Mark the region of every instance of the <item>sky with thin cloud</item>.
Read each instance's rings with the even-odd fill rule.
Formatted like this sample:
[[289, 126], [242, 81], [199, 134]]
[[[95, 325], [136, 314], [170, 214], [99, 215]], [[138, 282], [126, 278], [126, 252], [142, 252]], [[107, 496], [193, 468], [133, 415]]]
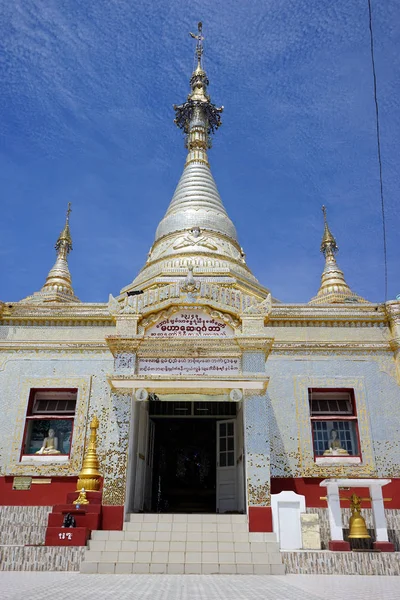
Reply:
[[[214, 138], [209, 160], [225, 207], [235, 224], [250, 267], [261, 283], [283, 302], [307, 302], [318, 290], [324, 260], [319, 250], [323, 226], [321, 204], [327, 205], [329, 223], [339, 245], [338, 261], [352, 290], [375, 303], [385, 301], [382, 226], [367, 0], [205, 0], [199, 1], [169, 0], [1, 0], [0, 5], [0, 301], [17, 301], [40, 289], [55, 259], [54, 244], [64, 223], [67, 203], [72, 202], [71, 227], [74, 245], [69, 261], [75, 292], [85, 302], [105, 302], [133, 280], [144, 263], [157, 226], [167, 208], [183, 168], [185, 153], [183, 136], [173, 123], [173, 105], [187, 99], [195, 46], [189, 34], [202, 19], [205, 38], [205, 63], [213, 103], [224, 106], [223, 125]], [[389, 300], [400, 293], [399, 239], [400, 71], [400, 6], [397, 0], [372, 0], [386, 213]]]

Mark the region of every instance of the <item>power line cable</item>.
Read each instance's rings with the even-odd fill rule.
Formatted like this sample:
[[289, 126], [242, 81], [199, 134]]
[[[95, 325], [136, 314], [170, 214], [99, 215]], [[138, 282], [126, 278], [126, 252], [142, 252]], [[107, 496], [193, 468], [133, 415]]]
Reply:
[[381, 153], [380, 130], [379, 107], [377, 93], [377, 85], [374, 50], [374, 39], [372, 17], [372, 11], [371, 0], [368, 0], [369, 18], [370, 44], [371, 58], [373, 78], [373, 82], [376, 122], [377, 148], [377, 153], [379, 168], [380, 190], [382, 221], [383, 240], [384, 272], [385, 302], [387, 301], [388, 287], [387, 251], [386, 234], [386, 229], [385, 208], [383, 186], [382, 163]]

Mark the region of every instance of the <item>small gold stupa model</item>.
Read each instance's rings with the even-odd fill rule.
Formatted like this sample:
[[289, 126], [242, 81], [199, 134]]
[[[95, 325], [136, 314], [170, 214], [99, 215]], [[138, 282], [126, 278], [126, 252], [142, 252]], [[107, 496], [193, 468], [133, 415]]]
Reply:
[[97, 453], [97, 445], [96, 434], [99, 423], [97, 416], [95, 414], [90, 425], [90, 438], [84, 457], [82, 466], [77, 483], [77, 491], [79, 491], [83, 488], [87, 491], [98, 491], [100, 487], [100, 480], [99, 463]]
[[350, 504], [351, 516], [349, 522], [349, 529], [350, 531], [348, 537], [350, 539], [368, 539], [371, 537], [368, 533], [365, 521], [361, 514], [361, 498], [353, 493], [350, 498]]

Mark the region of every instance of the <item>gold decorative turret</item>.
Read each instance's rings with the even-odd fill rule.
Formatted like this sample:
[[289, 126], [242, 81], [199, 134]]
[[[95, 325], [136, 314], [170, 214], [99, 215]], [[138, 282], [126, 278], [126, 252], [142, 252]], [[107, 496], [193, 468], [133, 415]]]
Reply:
[[67, 260], [68, 255], [72, 248], [72, 240], [70, 232], [69, 221], [71, 210], [71, 203], [68, 203], [68, 207], [65, 225], [59, 236], [55, 246], [57, 254], [57, 258], [55, 263], [48, 275], [45, 283], [40, 291], [25, 299], [24, 301], [35, 302], [81, 302], [75, 295], [72, 286], [72, 282]]
[[87, 491], [98, 491], [100, 487], [100, 480], [99, 463], [97, 453], [97, 430], [99, 423], [97, 416], [95, 415], [92, 420], [90, 426], [90, 434], [89, 443], [86, 450], [81, 471], [80, 472], [77, 484], [77, 491], [79, 491], [83, 488]]
[[350, 289], [345, 280], [343, 272], [338, 266], [335, 257], [336, 253], [339, 251], [335, 238], [329, 228], [326, 215], [326, 207], [322, 206], [324, 218], [324, 230], [320, 249], [325, 258], [325, 267], [322, 274], [320, 288], [316, 296], [310, 300], [309, 304], [351, 303], [364, 303], [368, 302], [356, 294]]

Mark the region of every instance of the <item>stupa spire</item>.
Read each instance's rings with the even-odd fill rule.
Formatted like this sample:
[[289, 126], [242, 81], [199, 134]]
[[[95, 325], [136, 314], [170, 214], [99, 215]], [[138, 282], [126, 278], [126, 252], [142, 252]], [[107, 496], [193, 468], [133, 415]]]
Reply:
[[68, 203], [65, 225], [60, 234], [55, 245], [57, 255], [56, 262], [47, 275], [46, 281], [40, 291], [25, 299], [36, 302], [79, 302], [79, 299], [75, 296], [68, 264], [68, 255], [72, 249], [72, 240], [69, 223], [71, 210], [71, 203]]
[[310, 302], [310, 304], [340, 303], [357, 302], [368, 302], [350, 290], [345, 280], [343, 271], [338, 267], [335, 256], [339, 249], [336, 240], [329, 227], [327, 219], [326, 207], [322, 205], [322, 210], [324, 218], [324, 229], [320, 249], [325, 258], [325, 266], [322, 275], [320, 288], [316, 296]]
[[240, 281], [241, 285], [249, 287], [261, 296], [267, 296], [268, 291], [260, 285], [246, 264], [245, 254], [238, 242], [236, 230], [224, 207], [209, 165], [208, 151], [211, 147], [212, 136], [221, 125], [221, 115], [223, 108], [212, 103], [208, 91], [209, 82], [204, 66], [204, 39], [202, 23], [199, 22], [197, 32], [189, 35], [196, 41], [195, 52], [195, 65], [190, 80], [190, 90], [185, 102], [179, 105], [174, 105], [175, 116], [174, 123], [184, 132], [187, 155], [183, 171], [166, 213], [157, 228], [154, 242], [149, 252], [146, 264], [133, 282], [122, 290], [123, 293], [137, 289], [146, 289], [155, 285], [160, 286], [164, 281], [187, 276], [189, 265], [192, 265], [196, 280], [202, 275], [233, 284]]
[[235, 228], [224, 207], [210, 169], [207, 151], [211, 146], [211, 137], [220, 126], [223, 107], [218, 107], [211, 102], [208, 92], [209, 81], [203, 67], [204, 41], [202, 23], [198, 23], [198, 33], [189, 33], [196, 40], [195, 57], [197, 65], [190, 79], [190, 91], [185, 102], [179, 105], [174, 105], [175, 117], [174, 122], [185, 133], [185, 145], [188, 151], [184, 170], [167, 211], [157, 229], [156, 240], [178, 230], [189, 230], [195, 227], [216, 231], [236, 240], [237, 236]]

